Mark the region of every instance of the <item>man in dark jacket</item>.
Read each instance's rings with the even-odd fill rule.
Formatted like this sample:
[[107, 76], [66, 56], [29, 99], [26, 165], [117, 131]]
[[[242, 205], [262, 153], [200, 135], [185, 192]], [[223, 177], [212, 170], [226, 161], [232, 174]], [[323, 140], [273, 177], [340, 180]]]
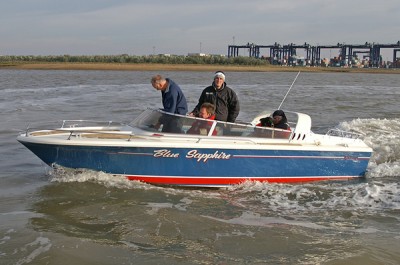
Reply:
[[[155, 75], [157, 76], [152, 77], [151, 82], [152, 86], [157, 90], [161, 91], [162, 96], [163, 110], [167, 112], [175, 114], [186, 115], [188, 110], [187, 103], [186, 99], [182, 91], [178, 85], [169, 78], [165, 78], [160, 75]], [[163, 124], [162, 132], [182, 133], [180, 121], [177, 117], [167, 115], [163, 115], [155, 126], [156, 130]]]
[[239, 101], [235, 92], [231, 88], [226, 85], [225, 80], [225, 75], [222, 71], [217, 71], [214, 76], [214, 80], [211, 86], [205, 88], [202, 93], [200, 97], [197, 105], [189, 115], [198, 116], [199, 111], [202, 104], [206, 102], [213, 104], [216, 107], [215, 112], [216, 116], [216, 120], [230, 122], [234, 122], [239, 114], [240, 108]]

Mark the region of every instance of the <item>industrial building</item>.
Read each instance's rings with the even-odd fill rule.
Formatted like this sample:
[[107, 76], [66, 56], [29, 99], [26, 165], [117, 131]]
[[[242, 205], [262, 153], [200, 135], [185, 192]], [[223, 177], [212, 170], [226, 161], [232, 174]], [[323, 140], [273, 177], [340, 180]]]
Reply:
[[[319, 45], [313, 46], [307, 43], [301, 45], [297, 45], [292, 43], [285, 45], [275, 43], [271, 45], [257, 45], [253, 43], [248, 43], [245, 45], [228, 45], [228, 57], [238, 57], [240, 49], [247, 49], [249, 57], [262, 58], [269, 60], [271, 64], [279, 65], [302, 66], [323, 66], [346, 67], [369, 67], [380, 68], [385, 67], [400, 68], [400, 57], [396, 54], [400, 53], [400, 40], [396, 43], [392, 44], [382, 44], [365, 42], [365, 44], [345, 44], [338, 43], [334, 45]], [[337, 49], [340, 53], [332, 58], [321, 58], [321, 51], [327, 49]], [[382, 60], [381, 51], [384, 49], [393, 49], [393, 57], [391, 62], [386, 62]], [[261, 49], [269, 49], [269, 56], [261, 56]], [[304, 56], [299, 56], [297, 50], [304, 49]], [[359, 57], [362, 53], [362, 58]]]

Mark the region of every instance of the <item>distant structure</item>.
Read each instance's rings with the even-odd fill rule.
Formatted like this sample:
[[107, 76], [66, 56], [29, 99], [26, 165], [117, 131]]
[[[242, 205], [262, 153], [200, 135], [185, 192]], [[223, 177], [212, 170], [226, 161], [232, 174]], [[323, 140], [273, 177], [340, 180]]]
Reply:
[[199, 56], [200, 57], [204, 57], [208, 55], [204, 53], [188, 53], [187, 57], [188, 56], [191, 57], [195, 57]]
[[[347, 67], [373, 67], [377, 68], [384, 67], [389, 67], [400, 68], [400, 59], [397, 55], [400, 51], [400, 40], [396, 44], [384, 44], [370, 43], [366, 42], [365, 44], [342, 44], [338, 43], [335, 45], [319, 45], [315, 46], [305, 43], [301, 45], [298, 45], [291, 43], [287, 45], [282, 45], [275, 42], [273, 45], [257, 45], [253, 43], [248, 43], [245, 45], [228, 45], [228, 57], [235, 57], [239, 56], [239, 49], [247, 49], [248, 51], [249, 57], [260, 58], [260, 49], [269, 49], [269, 57], [267, 57], [271, 64], [288, 65], [328, 66]], [[382, 60], [381, 49], [389, 48], [393, 49], [393, 59], [391, 65], [388, 65]], [[329, 60], [321, 59], [321, 51], [324, 49], [339, 49], [339, 57], [329, 58]], [[297, 49], [305, 49], [305, 57], [301, 57], [297, 56]], [[364, 54], [362, 62], [359, 59], [358, 54]]]

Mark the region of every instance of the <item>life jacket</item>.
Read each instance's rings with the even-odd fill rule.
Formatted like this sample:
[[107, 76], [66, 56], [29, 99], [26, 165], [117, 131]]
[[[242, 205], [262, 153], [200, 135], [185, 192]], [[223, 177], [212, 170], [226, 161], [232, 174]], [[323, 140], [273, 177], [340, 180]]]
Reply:
[[[206, 119], [211, 121], [197, 120], [193, 123], [191, 127], [187, 132], [187, 134], [206, 135], [208, 135], [210, 129], [214, 122], [212, 121], [215, 120], [215, 115], [213, 115]], [[217, 135], [217, 130], [213, 129], [215, 130], [212, 132], [213, 137]]]

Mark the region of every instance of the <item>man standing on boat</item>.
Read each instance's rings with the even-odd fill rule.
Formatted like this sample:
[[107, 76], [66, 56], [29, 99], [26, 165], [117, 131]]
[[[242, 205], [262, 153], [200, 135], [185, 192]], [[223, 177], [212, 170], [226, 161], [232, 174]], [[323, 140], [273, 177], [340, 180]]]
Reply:
[[214, 79], [212, 85], [204, 89], [200, 97], [197, 105], [189, 115], [194, 116], [198, 116], [201, 108], [202, 104], [206, 102], [213, 104], [216, 108], [215, 112], [216, 116], [216, 120], [230, 122], [234, 122], [239, 114], [240, 108], [239, 102], [238, 98], [236, 94], [231, 88], [226, 85], [225, 80], [225, 74], [221, 71], [217, 71], [214, 75]]
[[187, 103], [186, 99], [181, 89], [175, 82], [168, 78], [165, 78], [160, 75], [152, 76], [151, 82], [152, 86], [157, 90], [161, 91], [162, 96], [163, 110], [170, 113], [177, 114], [186, 115], [188, 110]]
[[[160, 75], [152, 76], [151, 82], [152, 86], [157, 90], [161, 91], [162, 97], [163, 111], [175, 114], [185, 115], [188, 111], [187, 102], [185, 97], [182, 91], [178, 85], [169, 78], [165, 78]], [[164, 115], [160, 118], [159, 123], [154, 128], [158, 129], [162, 123], [163, 125], [162, 131], [165, 132], [181, 133], [181, 127], [179, 123], [178, 119], [171, 116]]]

